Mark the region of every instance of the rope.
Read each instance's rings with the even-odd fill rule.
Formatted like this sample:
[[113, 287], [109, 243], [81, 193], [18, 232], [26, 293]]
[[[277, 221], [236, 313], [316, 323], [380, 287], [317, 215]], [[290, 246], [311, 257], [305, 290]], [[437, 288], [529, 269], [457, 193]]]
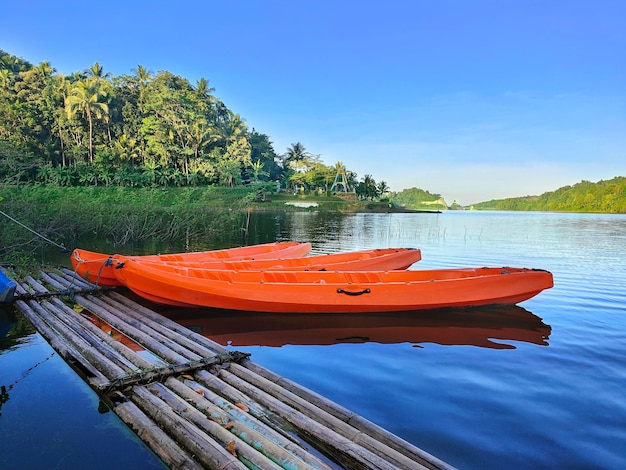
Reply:
[[99, 287], [99, 284], [103, 268], [106, 266], [113, 266], [112, 261], [113, 261], [111, 256], [107, 256], [106, 258], [102, 258], [89, 260], [83, 260], [75, 250], [72, 254], [73, 258], [78, 262], [74, 271], [77, 275], [78, 266], [84, 263], [101, 263], [99, 267], [97, 277], [94, 284]]
[[0, 213], [10, 220], [29, 231], [35, 235], [41, 238], [51, 244], [63, 250], [63, 252], [69, 252], [70, 250], [61, 244], [59, 244], [51, 240], [15, 219], [4, 212], [0, 210]]

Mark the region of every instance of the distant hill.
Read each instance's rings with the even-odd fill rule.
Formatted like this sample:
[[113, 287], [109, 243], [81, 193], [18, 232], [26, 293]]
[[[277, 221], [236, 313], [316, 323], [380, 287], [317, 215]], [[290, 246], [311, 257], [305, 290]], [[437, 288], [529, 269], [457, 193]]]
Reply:
[[609, 180], [601, 180], [595, 183], [584, 180], [572, 186], [565, 186], [551, 192], [547, 192], [537, 196], [529, 196], [487, 201], [472, 205], [473, 210], [509, 210], [532, 211], [571, 212], [616, 213], [626, 213], [626, 177], [620, 176]]
[[414, 188], [405, 189], [400, 192], [392, 194], [389, 199], [392, 204], [409, 209], [420, 210], [443, 210], [447, 209], [447, 205], [441, 194], [433, 194], [418, 188], [412, 187]]

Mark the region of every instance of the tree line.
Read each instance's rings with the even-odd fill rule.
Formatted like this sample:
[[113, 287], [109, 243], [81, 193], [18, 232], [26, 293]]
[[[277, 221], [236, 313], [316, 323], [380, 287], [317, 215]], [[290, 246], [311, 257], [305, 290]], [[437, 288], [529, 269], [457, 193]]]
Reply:
[[[85, 70], [68, 75], [58, 74], [48, 61], [35, 65], [0, 49], [0, 181], [8, 184], [41, 183], [64, 186], [111, 185], [141, 187], [191, 186], [208, 185], [234, 186], [252, 182], [280, 182], [283, 188], [330, 189], [340, 164], [326, 166], [318, 155], [310, 154], [300, 142], [294, 143], [282, 154], [276, 153], [269, 136], [248, 127], [242, 117], [230, 109], [216, 96], [207, 79], [201, 78], [193, 84], [187, 79], [167, 71], [152, 72], [140, 65], [129, 74], [115, 76], [109, 73], [97, 62]], [[363, 199], [376, 199], [389, 190], [384, 182], [378, 183], [368, 174], [359, 182], [355, 173], [347, 170], [346, 175], [353, 190]]]
[[565, 186], [553, 191], [544, 193], [538, 196], [530, 196], [488, 201], [473, 206], [477, 209], [536, 211], [567, 212], [626, 213], [626, 177], [619, 176], [608, 180], [601, 180], [595, 183], [584, 180], [572, 186]]

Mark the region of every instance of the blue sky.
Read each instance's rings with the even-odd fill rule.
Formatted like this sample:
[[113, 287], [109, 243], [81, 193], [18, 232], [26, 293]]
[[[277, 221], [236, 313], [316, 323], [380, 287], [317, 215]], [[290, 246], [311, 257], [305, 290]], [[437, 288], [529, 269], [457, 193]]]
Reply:
[[248, 126], [268, 135], [279, 154], [298, 141], [329, 166], [340, 160], [361, 179], [367, 173], [397, 191], [415, 186], [465, 204], [498, 198], [539, 194], [584, 180], [596, 181], [626, 175], [626, 8], [624, 0], [392, 0], [382, 1], [300, 0], [110, 1], [105, 2], [5, 0], [0, 17], [0, 48], [35, 64], [48, 60], [60, 74], [86, 69], [96, 61], [114, 75], [129, 74], [139, 64], [153, 71], [168, 70], [192, 81], [206, 77], [218, 97], [246, 120]]

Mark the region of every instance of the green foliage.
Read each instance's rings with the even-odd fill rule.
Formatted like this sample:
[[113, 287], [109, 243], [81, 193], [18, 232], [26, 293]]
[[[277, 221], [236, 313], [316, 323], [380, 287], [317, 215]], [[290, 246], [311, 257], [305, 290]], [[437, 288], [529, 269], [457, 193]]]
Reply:
[[473, 205], [473, 208], [479, 210], [512, 210], [535, 211], [570, 212], [626, 213], [626, 177], [616, 177], [610, 180], [602, 180], [595, 183], [584, 180], [572, 186], [566, 186], [551, 192], [547, 192], [539, 196], [529, 196], [518, 198], [511, 198], [500, 200], [493, 200]]
[[[218, 187], [196, 188], [147, 188], [90, 186], [62, 188], [56, 185], [3, 186], [0, 190], [3, 199], [0, 205], [0, 209], [43, 236], [67, 247], [73, 247], [82, 238], [105, 240], [113, 247], [130, 243], [152, 241], [167, 242], [188, 239], [233, 239], [239, 236], [245, 210], [257, 193], [253, 187], [223, 188]], [[43, 240], [17, 224], [0, 215], [0, 261], [16, 262], [30, 256], [45, 244]]]
[[[256, 178], [261, 181], [279, 177], [282, 170], [277, 164], [278, 157], [268, 137], [254, 130], [249, 131], [243, 119], [212, 94], [214, 90], [203, 77], [192, 86], [187, 79], [165, 71], [153, 74], [139, 65], [134, 74], [116, 77], [104, 72], [102, 66], [96, 62], [84, 72], [77, 72], [69, 76], [58, 75], [46, 61], [36, 66], [0, 50], [0, 183], [40, 183], [64, 186], [83, 186], [116, 185], [138, 187], [173, 186], [194, 186], [220, 183], [229, 186], [240, 184], [256, 172]], [[253, 168], [253, 162], [259, 162], [266, 170]]]
[[[213, 94], [214, 90], [203, 77], [193, 85], [186, 79], [167, 71], [152, 72], [140, 65], [129, 75], [112, 76], [97, 62], [84, 71], [65, 76], [57, 73], [46, 61], [36, 66], [0, 50], [0, 183], [51, 184], [64, 187], [89, 186], [119, 186], [136, 188], [221, 186], [234, 187], [242, 184], [280, 181], [283, 188], [328, 192], [336, 173], [335, 168], [324, 165], [319, 156], [309, 153], [301, 142], [293, 143], [282, 156], [276, 153], [268, 136], [248, 128], [244, 120]], [[362, 183], [356, 183], [356, 174], [347, 171], [349, 186], [358, 190], [360, 199], [375, 200], [387, 192], [386, 184], [378, 185], [369, 174]]]
[[427, 191], [414, 187], [413, 188], [405, 189], [398, 193], [393, 193], [390, 198], [391, 203], [395, 205], [405, 207], [409, 209], [430, 209], [435, 210], [447, 208], [446, 204], [440, 194], [432, 194]]

